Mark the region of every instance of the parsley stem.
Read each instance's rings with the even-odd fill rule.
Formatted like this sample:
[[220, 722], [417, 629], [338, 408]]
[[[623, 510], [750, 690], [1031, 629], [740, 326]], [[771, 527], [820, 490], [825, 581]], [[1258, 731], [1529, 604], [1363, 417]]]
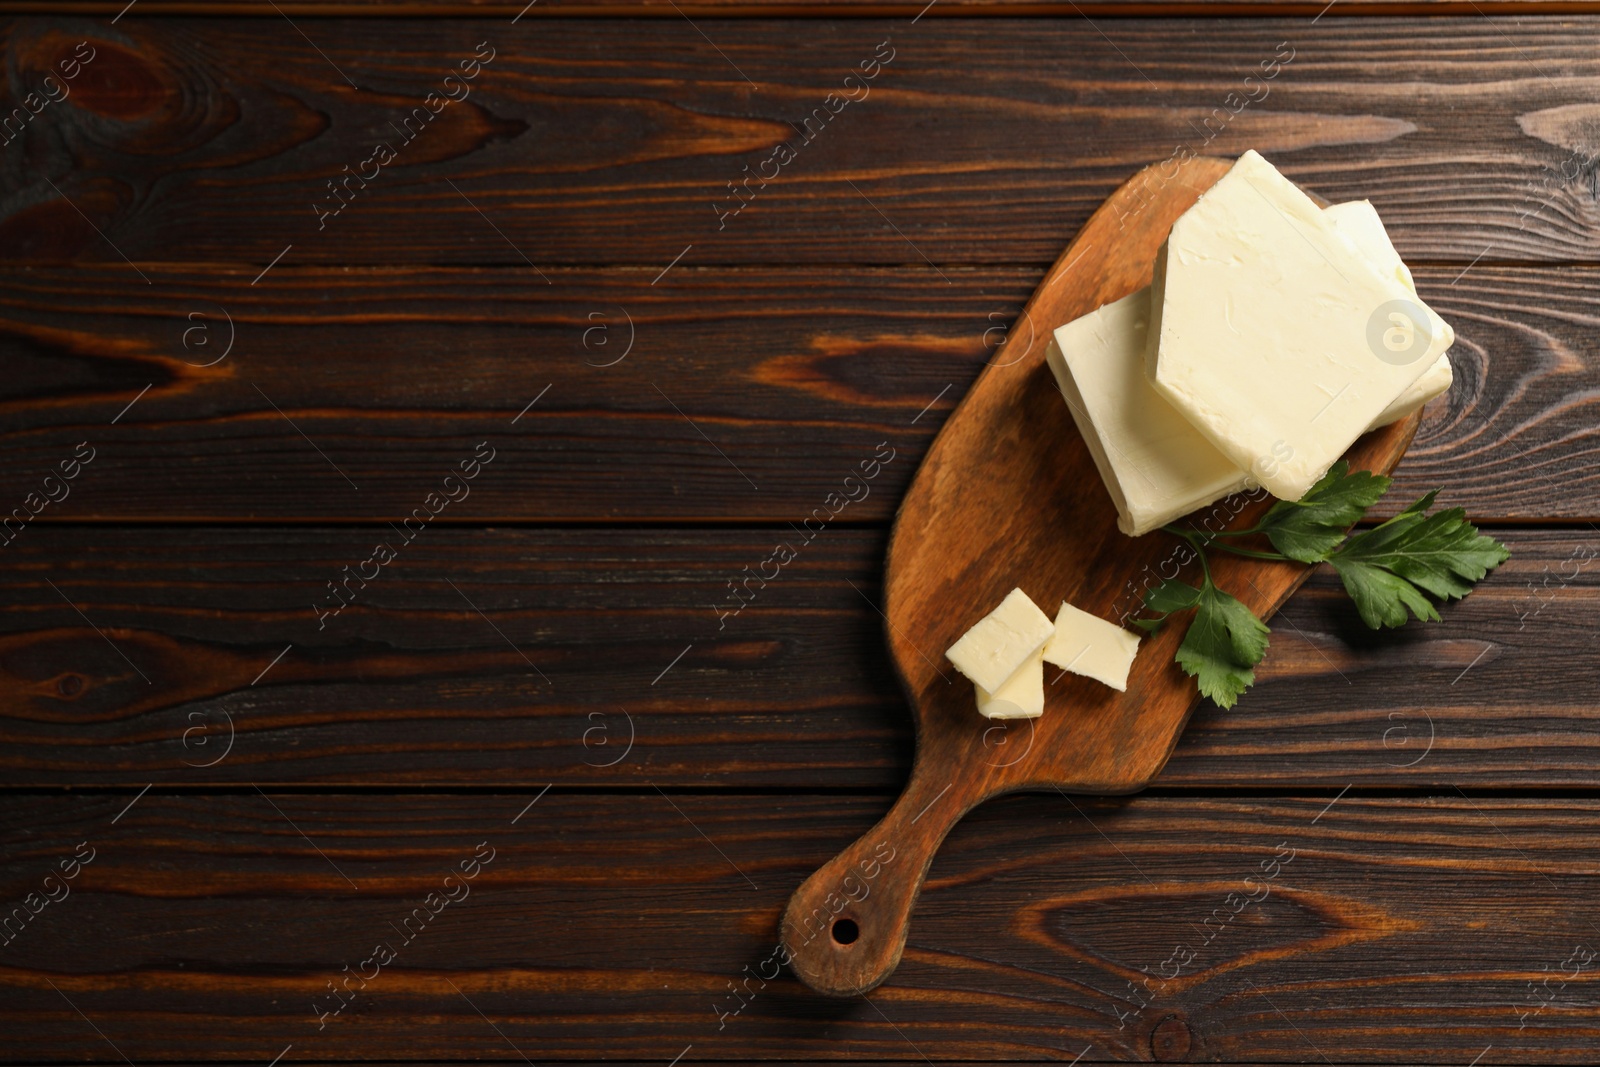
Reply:
[[1252, 558], [1275, 561], [1290, 561], [1288, 557], [1276, 552], [1266, 552], [1232, 546], [1219, 543], [1216, 547], [1220, 550], [1241, 556]]
[[1205, 543], [1201, 541], [1195, 532], [1169, 525], [1162, 527], [1163, 531], [1178, 537], [1188, 543], [1194, 551], [1201, 565], [1206, 586], [1210, 586], [1212, 583], [1205, 551]]
[[1199, 555], [1209, 582], [1209, 571], [1205, 561], [1205, 549], [1211, 544], [1220, 550], [1241, 556], [1273, 561], [1290, 561], [1289, 557], [1275, 552], [1267, 552], [1237, 547], [1215, 541], [1215, 538], [1225, 536], [1240, 536], [1257, 532], [1257, 528], [1241, 531], [1221, 531], [1207, 534], [1204, 543], [1195, 531], [1187, 530], [1171, 525], [1161, 527], [1163, 531], [1181, 538], [1190, 544]]

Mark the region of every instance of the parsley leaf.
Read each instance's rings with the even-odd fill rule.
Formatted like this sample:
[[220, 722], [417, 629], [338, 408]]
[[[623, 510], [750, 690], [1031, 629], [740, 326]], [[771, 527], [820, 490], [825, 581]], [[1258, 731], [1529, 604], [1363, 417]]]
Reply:
[[[1208, 535], [1167, 525], [1166, 530], [1189, 543], [1200, 561], [1204, 577], [1197, 587], [1170, 578], [1146, 593], [1143, 606], [1157, 617], [1131, 621], [1149, 634], [1159, 630], [1174, 612], [1193, 610], [1195, 614], [1174, 659], [1197, 682], [1201, 693], [1228, 709], [1254, 681], [1253, 668], [1266, 653], [1270, 630], [1247, 606], [1213, 584], [1205, 557], [1208, 546], [1251, 558], [1309, 563], [1328, 562], [1336, 569], [1365, 623], [1374, 629], [1404, 625], [1410, 614], [1424, 621], [1438, 621], [1439, 613], [1429, 595], [1440, 600], [1463, 598], [1478, 580], [1509, 557], [1508, 549], [1470, 524], [1459, 507], [1428, 515], [1438, 491], [1428, 493], [1390, 520], [1346, 539], [1346, 531], [1387, 491], [1392, 479], [1365, 471], [1351, 472], [1341, 459], [1298, 502], [1278, 501], [1254, 528]], [[1222, 539], [1255, 534], [1268, 536], [1277, 552], [1238, 547]]]
[[1201, 595], [1201, 590], [1174, 579], [1166, 579], [1163, 584], [1147, 592], [1145, 598], [1145, 607], [1149, 610], [1161, 613], [1163, 618], [1173, 612], [1195, 607], [1199, 602]]
[[1452, 508], [1427, 516], [1438, 490], [1423, 496], [1387, 522], [1356, 535], [1328, 556], [1366, 625], [1374, 629], [1404, 625], [1409, 613], [1424, 621], [1438, 621], [1439, 614], [1424, 592], [1442, 600], [1464, 598], [1476, 581], [1510, 557], [1505, 546], [1478, 531], [1465, 517], [1463, 509]]
[[1392, 480], [1365, 470], [1349, 474], [1346, 460], [1340, 460], [1298, 501], [1277, 501], [1251, 532], [1265, 534], [1279, 553], [1299, 562], [1312, 563], [1323, 561], [1344, 539], [1346, 532], [1387, 490]]
[[1171, 579], [1146, 593], [1146, 609], [1162, 613], [1160, 618], [1135, 622], [1149, 632], [1160, 627], [1171, 612], [1195, 608], [1195, 615], [1175, 658], [1186, 673], [1196, 678], [1201, 693], [1226, 709], [1254, 682], [1253, 667], [1263, 658], [1268, 645], [1268, 628], [1240, 601], [1216, 587], [1207, 576], [1199, 589]]
[[1208, 582], [1200, 592], [1197, 611], [1175, 658], [1184, 671], [1196, 678], [1201, 693], [1223, 708], [1229, 708], [1254, 681], [1253, 668], [1267, 652], [1269, 629], [1241, 602]]

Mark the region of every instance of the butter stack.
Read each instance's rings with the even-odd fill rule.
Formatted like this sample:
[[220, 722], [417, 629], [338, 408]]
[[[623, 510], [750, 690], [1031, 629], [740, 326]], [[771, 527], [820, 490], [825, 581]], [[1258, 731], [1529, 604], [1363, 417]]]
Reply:
[[1282, 500], [1299, 500], [1361, 434], [1399, 419], [1449, 388], [1453, 376], [1446, 352], [1455, 339], [1450, 325], [1422, 303], [1374, 208], [1365, 200], [1322, 209], [1256, 152], [1248, 152], [1175, 223], [1156, 263], [1152, 285], [1056, 329], [1047, 351], [1048, 362], [1118, 511], [1120, 530], [1135, 537], [1255, 483]]

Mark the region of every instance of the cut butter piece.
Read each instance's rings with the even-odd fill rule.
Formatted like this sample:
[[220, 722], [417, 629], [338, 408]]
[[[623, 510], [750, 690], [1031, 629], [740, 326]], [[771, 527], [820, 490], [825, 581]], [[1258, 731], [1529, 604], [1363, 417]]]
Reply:
[[947, 650], [946, 656], [958, 670], [983, 690], [994, 694], [1042, 647], [1053, 631], [1051, 620], [1018, 588], [1012, 590], [992, 612], [980, 620]]
[[[1396, 251], [1376, 210], [1369, 201], [1361, 200], [1330, 206], [1322, 213], [1339, 232], [1349, 239], [1368, 262], [1399, 279], [1411, 292], [1416, 293], [1413, 276]], [[1369, 428], [1374, 429], [1391, 424], [1449, 389], [1453, 381], [1453, 371], [1447, 354], [1442, 355], [1376, 417]]]
[[1146, 287], [1056, 329], [1046, 349], [1047, 361], [1119, 514], [1118, 527], [1127, 535], [1138, 536], [1245, 487], [1247, 476], [1149, 385], [1143, 371], [1150, 290]]
[[[1047, 361], [1119, 514], [1118, 527], [1129, 536], [1138, 536], [1249, 486], [1249, 475], [1221, 453], [1153, 388], [1144, 375], [1149, 292], [1147, 287], [1058, 328], [1047, 345]], [[1376, 210], [1365, 200], [1325, 208], [1324, 213], [1372, 264], [1410, 284], [1410, 274], [1390, 242]], [[1389, 425], [1449, 389], [1453, 377], [1448, 356], [1443, 355], [1379, 415], [1368, 429]]]
[[1332, 205], [1323, 210], [1323, 217], [1333, 224], [1334, 228], [1349, 240], [1366, 260], [1380, 271], [1397, 279], [1410, 290], [1415, 291], [1414, 279], [1391, 242], [1379, 215], [1370, 201], [1361, 200]]
[[1371, 429], [1377, 429], [1395, 422], [1421, 407], [1434, 398], [1448, 391], [1453, 383], [1453, 370], [1448, 355], [1442, 355], [1416, 381], [1403, 392], [1374, 420]]
[[1150, 291], [1148, 286], [1058, 328], [1046, 348], [1047, 360], [1116, 508], [1119, 529], [1131, 536], [1140, 536], [1198, 508], [1244, 488], [1248, 476], [1214, 446], [1150, 385], [1143, 372]]
[[1054, 624], [1055, 631], [1043, 649], [1043, 660], [1068, 671], [1097, 680], [1119, 691], [1125, 691], [1128, 674], [1139, 646], [1139, 636], [1063, 601]]
[[1027, 658], [1019, 668], [992, 693], [974, 682], [978, 709], [983, 716], [994, 719], [1036, 718], [1042, 715], [1044, 707], [1043, 652], [1042, 647]]
[[1152, 320], [1147, 332], [1147, 372], [1156, 390], [1224, 454], [1280, 499], [1298, 500], [1331, 465], [1453, 342], [1453, 331], [1391, 272], [1371, 264], [1310, 198], [1254, 151], [1249, 151], [1175, 223], [1157, 258], [1150, 299]]

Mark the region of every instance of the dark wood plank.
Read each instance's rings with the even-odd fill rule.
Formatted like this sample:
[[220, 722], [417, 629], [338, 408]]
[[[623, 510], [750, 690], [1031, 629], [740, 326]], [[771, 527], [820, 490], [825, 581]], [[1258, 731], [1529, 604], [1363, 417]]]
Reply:
[[[720, 621], [715, 608], [732, 604], [726, 582], [765, 560], [784, 531], [426, 531], [322, 631], [310, 606], [343, 567], [367, 557], [374, 533], [360, 529], [58, 529], [30, 532], [0, 553], [0, 777], [7, 786], [298, 783], [368, 785], [810, 787], [899, 790], [909, 770], [910, 721], [889, 669], [876, 601], [885, 538], [878, 530], [827, 529], [737, 614]], [[1591, 787], [1600, 771], [1594, 656], [1600, 590], [1600, 535], [1496, 529], [1515, 555], [1439, 623], [1375, 635], [1362, 626], [1334, 577], [1320, 572], [1280, 612], [1258, 686], [1228, 713], [1202, 704], [1157, 784], [1164, 787], [1366, 786]]]
[[[57, 531], [0, 555], [13, 596], [0, 663], [9, 675], [6, 744], [0, 746], [7, 784], [166, 780], [187, 785], [287, 781], [386, 783], [769, 784], [886, 784], [902, 762], [897, 696], [886, 674], [877, 618], [848, 582], [871, 592], [882, 538], [874, 531], [828, 530], [807, 546], [780, 581], [739, 612], [726, 584], [767, 559], [778, 533], [425, 531], [367, 587], [351, 583], [354, 603], [322, 622], [312, 604], [332, 601], [325, 584], [369, 556], [380, 532], [356, 529], [297, 533], [181, 530]], [[105, 630], [109, 642], [85, 627], [76, 609]]]
[[[293, 244], [279, 267], [310, 263], [634, 263], [656, 272], [683, 253], [682, 266], [737, 263], [1049, 263], [1098, 204], [1136, 169], [1184, 150], [1232, 156], [1253, 146], [1329, 200], [1369, 197], [1380, 207], [1407, 259], [1594, 262], [1598, 251], [1589, 85], [1600, 72], [1600, 21], [1487, 19], [1139, 20], [1094, 27], [1082, 20], [685, 20], [317, 20], [312, 41], [276, 14], [262, 19], [127, 18], [102, 31], [66, 18], [13, 19], [3, 32], [15, 69], [39, 80], [88, 33], [97, 52], [67, 99], [42, 110], [0, 158], [11, 192], [0, 207], [0, 238], [14, 259], [123, 261], [112, 246], [139, 262], [206, 260], [260, 269]], [[365, 188], [353, 183], [349, 206], [324, 225], [315, 206], [382, 143], [404, 141], [396, 128], [483, 41], [495, 54], [462, 102], [443, 109]], [[889, 44], [871, 86], [843, 82]], [[750, 206], [721, 224], [748, 166]], [[777, 146], [793, 142], [794, 159], [774, 162]], [[1246, 85], [1265, 62], [1274, 79]]]
[[[410, 514], [484, 440], [497, 454], [460, 504], [445, 509], [438, 521], [776, 518], [800, 523], [887, 441], [895, 456], [845, 516], [856, 521], [889, 516], [921, 452], [1026, 296], [1027, 271], [972, 271], [959, 289], [930, 288], [920, 271], [681, 271], [653, 286], [650, 271], [555, 271], [556, 285], [509, 271], [277, 271], [252, 289], [248, 274], [192, 268], [156, 272], [160, 285], [130, 291], [117, 268], [12, 272], [4, 283], [3, 358], [16, 370], [7, 386], [7, 496], [21, 497], [87, 437], [98, 451], [77, 490], [53, 518], [155, 519], [360, 517], [393, 521]], [[152, 382], [152, 389], [115, 425], [108, 425]]]
[[[44, 508], [40, 520], [392, 520], [409, 516], [482, 441], [496, 452], [463, 501], [443, 508], [435, 522], [682, 520], [804, 521], [886, 442], [895, 454], [841, 520], [887, 520], [943, 418], [991, 354], [1040, 276], [1029, 270], [962, 270], [947, 287], [912, 269], [677, 270], [654, 286], [645, 270], [555, 271], [550, 286], [524, 273], [494, 270], [276, 270], [253, 288], [248, 271], [150, 267], [155, 285], [127, 287], [127, 266], [11, 270], [0, 276], [0, 395], [6, 468], [0, 475], [0, 513], [18, 506], [85, 440], [96, 452], [65, 501]], [[1398, 473], [1397, 499], [1437, 487], [1484, 522], [1600, 518], [1594, 292], [1600, 277], [1592, 268], [1506, 268], [1482, 266], [1418, 269], [1422, 293], [1457, 326], [1456, 384], [1448, 400], [1435, 402]]]
[[[1039, 796], [995, 800], [958, 825], [940, 855], [916, 912], [905, 961], [892, 982], [864, 1000], [822, 1001], [785, 973], [763, 986], [784, 896], [811, 868], [882, 813], [882, 798], [633, 796], [511, 795], [330, 796], [244, 792], [223, 797], [146, 795], [112, 824], [133, 794], [6, 798], [0, 823], [7, 901], [17, 901], [83, 841], [95, 852], [61, 901], [47, 905], [5, 948], [0, 1015], [9, 1058], [103, 1062], [224, 1059], [266, 1063], [283, 1051], [299, 1061], [430, 1057], [669, 1060], [983, 1058], [1103, 1061], [1183, 1055], [1190, 1059], [1468, 1063], [1492, 1044], [1495, 1063], [1591, 1062], [1597, 1045], [1593, 863], [1600, 806], [1593, 800], [1354, 796], [1241, 800], [1147, 796], [1119, 802]], [[386, 941], [397, 956], [319, 1031], [314, 999]], [[398, 927], [462, 860], [494, 851], [475, 879], [405, 944]]]
[[[540, 0], [535, 5], [522, 0], [288, 0], [280, 5], [256, 0], [140, 0], [137, 8], [142, 15], [270, 16], [459, 17], [521, 19], [589, 17], [680, 18], [772, 17], [795, 18], [918, 18], [974, 17], [1227, 16], [1271, 17], [1320, 15], [1327, 4], [1273, 0], [1091, 0], [1082, 4], [1053, 0], [942, 0], [935, 6], [898, 0], [690, 0], [675, 7], [666, 0]], [[1338, 15], [1453, 15], [1481, 17], [1485, 14], [1527, 15], [1596, 13], [1600, 5], [1589, 0], [1353, 0], [1343, 0], [1336, 9]], [[0, 13], [73, 15], [84, 17], [117, 15], [123, 5], [114, 0], [63, 0], [49, 5], [40, 0], [0, 0]]]

